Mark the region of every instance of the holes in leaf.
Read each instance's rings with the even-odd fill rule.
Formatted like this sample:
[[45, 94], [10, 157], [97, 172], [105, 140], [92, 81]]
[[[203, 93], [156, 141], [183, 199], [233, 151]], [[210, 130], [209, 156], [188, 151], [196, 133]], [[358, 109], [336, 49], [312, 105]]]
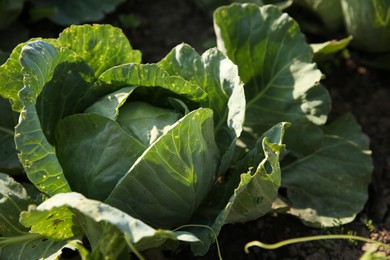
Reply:
[[78, 258], [75, 258], [79, 256], [79, 254], [77, 250], [75, 250], [68, 248], [63, 248], [62, 250], [61, 259], [76, 259]]

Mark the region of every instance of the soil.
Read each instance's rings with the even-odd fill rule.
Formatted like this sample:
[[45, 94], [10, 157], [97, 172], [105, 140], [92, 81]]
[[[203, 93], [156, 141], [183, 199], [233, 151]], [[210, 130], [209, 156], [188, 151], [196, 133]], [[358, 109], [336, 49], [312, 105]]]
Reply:
[[[351, 233], [361, 236], [378, 240], [385, 243], [390, 243], [390, 105], [390, 73], [366, 67], [353, 58], [340, 58], [335, 62], [328, 64], [325, 70], [326, 78], [322, 83], [329, 89], [333, 103], [333, 109], [329, 120], [347, 112], [352, 113], [362, 126], [364, 132], [370, 137], [375, 169], [372, 176], [372, 183], [369, 188], [369, 198], [364, 209], [358, 215], [352, 223], [340, 227], [323, 230], [310, 228], [304, 225], [297, 219], [291, 216], [274, 214], [263, 217], [257, 220], [242, 224], [230, 224], [223, 227], [218, 239], [223, 259], [358, 259], [368, 248], [364, 243], [341, 240], [321, 241], [296, 244], [270, 251], [251, 247], [249, 255], [244, 252], [245, 244], [256, 239], [266, 243], [273, 243], [286, 239], [317, 234], [330, 234]], [[135, 49], [142, 50], [144, 63], [156, 62], [166, 55], [173, 47], [183, 42], [190, 44], [201, 54], [215, 39], [211, 16], [199, 9], [192, 0], [183, 0], [156, 1], [150, 0], [132, 0], [120, 6], [115, 13], [108, 15], [102, 23], [110, 23], [114, 25], [121, 26], [117, 19], [118, 15], [132, 13], [139, 19], [140, 25], [135, 28], [127, 28], [123, 29]], [[63, 28], [49, 25], [46, 21], [30, 25], [30, 36], [56, 37]], [[165, 255], [166, 259], [218, 259], [215, 243], [204, 257], [195, 257], [190, 254], [189, 249]], [[389, 251], [386, 257], [390, 257]]]

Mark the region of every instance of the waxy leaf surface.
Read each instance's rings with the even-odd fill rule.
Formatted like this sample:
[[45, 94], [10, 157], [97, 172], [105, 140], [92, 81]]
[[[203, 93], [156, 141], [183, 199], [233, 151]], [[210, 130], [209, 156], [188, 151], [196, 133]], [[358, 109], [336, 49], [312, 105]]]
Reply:
[[113, 190], [106, 202], [120, 209], [129, 214], [155, 226], [171, 228], [186, 223], [209, 191], [214, 182], [219, 162], [219, 154], [215, 143], [213, 129], [213, 114], [211, 109], [201, 108], [191, 112], [178, 121], [173, 127], [157, 140], [147, 149]]
[[[171, 240], [191, 242], [199, 241], [196, 237], [186, 232], [174, 232], [169, 230], [155, 229], [117, 209], [110, 206], [99, 201], [88, 199], [78, 193], [73, 192], [69, 193], [58, 194], [47, 200], [35, 208], [31, 208], [22, 214], [21, 219], [22, 223], [33, 228], [36, 226], [41, 226], [41, 221], [50, 218], [51, 222], [46, 224], [46, 230], [40, 230], [47, 235], [51, 232], [51, 235], [56, 236], [56, 228], [59, 222], [68, 227], [68, 232], [73, 228], [77, 228], [81, 227], [87, 236], [92, 248], [92, 254], [96, 256], [104, 252], [113, 257], [118, 256], [125, 247], [129, 247], [128, 251], [135, 247], [138, 250], [144, 250], [150, 248], [157, 247], [162, 244], [167, 240]], [[67, 217], [72, 214], [72, 217]]]
[[361, 132], [361, 128], [356, 122], [351, 115], [345, 115], [323, 128], [323, 138], [321, 144], [313, 153], [299, 155], [294, 162], [282, 168], [282, 186], [287, 188], [287, 194], [289, 199], [290, 213], [298, 216], [307, 223], [314, 226], [326, 226], [330, 227], [339, 224], [347, 223], [353, 220], [356, 214], [362, 210], [368, 197], [368, 185], [371, 180], [372, 164], [371, 153], [369, 150], [368, 138]]
[[23, 47], [21, 54], [21, 62], [24, 79], [24, 87], [19, 93], [20, 100], [24, 106], [19, 118], [19, 123], [15, 130], [15, 141], [17, 149], [20, 151], [19, 158], [26, 172], [28, 177], [37, 188], [48, 195], [53, 195], [57, 193], [70, 191], [70, 188], [63, 174], [63, 170], [56, 156], [54, 149], [45, 136], [41, 124], [40, 119], [35, 106], [38, 96], [42, 91], [46, 83], [50, 81], [55, 73], [57, 66], [63, 62], [75, 61], [74, 57], [70, 55], [69, 51], [61, 51], [52, 45], [42, 41], [36, 41], [30, 43]]
[[[326, 89], [315, 84], [321, 79], [321, 73], [312, 62], [312, 50], [305, 40], [304, 35], [300, 32], [298, 24], [287, 15], [270, 5], [261, 7], [253, 4], [240, 5], [236, 4], [230, 6], [217, 9], [214, 15], [214, 22], [218, 48], [230, 58], [239, 67], [239, 74], [244, 83], [245, 95], [247, 99], [246, 109], [245, 126], [251, 129], [255, 134], [263, 132], [275, 124], [285, 121], [296, 123], [307, 123], [324, 124], [330, 109], [330, 99]], [[254, 141], [259, 137], [254, 136]]]
[[116, 185], [146, 148], [141, 142], [127, 133], [114, 121], [106, 117], [93, 113], [85, 113], [70, 116], [61, 121], [57, 129], [57, 152], [59, 160], [64, 170], [64, 173], [73, 191], [79, 192], [92, 199], [105, 200]]
[[218, 235], [221, 229], [224, 224], [250, 221], [263, 216], [268, 213], [274, 200], [277, 196], [281, 181], [281, 174], [279, 162], [279, 156], [284, 147], [282, 140], [285, 130], [285, 128], [289, 125], [285, 123], [281, 123], [268, 130], [260, 139], [256, 146], [241, 163], [237, 164], [237, 167], [228, 180], [226, 184], [211, 191], [209, 195], [204, 202], [195, 213], [191, 223], [199, 223], [210, 226], [214, 232], [208, 229], [202, 228], [198, 228], [191, 230], [203, 243], [196, 243], [191, 246], [193, 252], [197, 255], [202, 255], [207, 252], [211, 243], [215, 241], [215, 235]]
[[59, 256], [62, 252], [62, 248], [66, 246], [67, 242], [59, 242], [51, 241], [39, 234], [29, 233], [29, 230], [19, 222], [19, 217], [22, 211], [27, 209], [29, 204], [40, 202], [40, 197], [36, 190], [30, 188], [28, 193], [25, 188], [10, 177], [2, 173], [0, 173], [0, 250], [0, 259], [7, 259], [23, 260], [28, 259], [40, 259]]
[[234, 151], [236, 140], [241, 134], [245, 113], [245, 99], [243, 85], [238, 74], [238, 68], [226, 56], [216, 49], [211, 49], [200, 55], [191, 47], [185, 44], [181, 44], [176, 47], [163, 59], [157, 64], [164, 69], [171, 75], [179, 76], [201, 87], [207, 94], [207, 98], [200, 102], [201, 106], [213, 109], [216, 139], [217, 144], [223, 157], [219, 172], [220, 175], [224, 174], [231, 162]]
[[63, 31], [59, 36], [58, 41], [61, 46], [71, 49], [75, 52], [93, 69], [95, 78], [99, 76], [106, 70], [115, 66], [127, 63], [137, 63], [141, 62], [141, 53], [137, 50], [133, 50], [133, 49], [123, 32], [118, 28], [108, 25], [96, 25], [71, 26]]

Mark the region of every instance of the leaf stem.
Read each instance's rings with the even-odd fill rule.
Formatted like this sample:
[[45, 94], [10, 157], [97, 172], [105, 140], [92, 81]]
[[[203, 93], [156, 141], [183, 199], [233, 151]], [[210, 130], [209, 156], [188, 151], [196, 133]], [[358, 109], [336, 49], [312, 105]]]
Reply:
[[6, 237], [0, 237], [0, 247], [6, 246], [8, 245], [20, 243], [37, 239], [43, 237], [42, 235], [35, 233], [25, 233], [25, 234], [20, 236]]
[[136, 248], [132, 243], [128, 243], [128, 245], [133, 253], [137, 256], [139, 260], [146, 260], [142, 255]]
[[217, 236], [215, 232], [210, 226], [198, 224], [190, 224], [186, 225], [183, 225], [173, 230], [174, 231], [188, 227], [195, 227], [206, 228], [210, 230], [212, 232], [215, 239], [218, 255], [219, 259], [221, 260], [223, 259], [221, 253], [219, 245]]
[[244, 249], [246, 253], [249, 253], [249, 247], [255, 246], [271, 250], [291, 244], [318, 240], [335, 239], [341, 239], [356, 240], [371, 243], [373, 243], [386, 248], [390, 249], [390, 245], [385, 244], [368, 238], [357, 236], [344, 234], [337, 234], [333, 235], [325, 235], [311, 236], [296, 238], [289, 239], [285, 240], [272, 244], [268, 244], [258, 241], [254, 241], [250, 242], [245, 245]]

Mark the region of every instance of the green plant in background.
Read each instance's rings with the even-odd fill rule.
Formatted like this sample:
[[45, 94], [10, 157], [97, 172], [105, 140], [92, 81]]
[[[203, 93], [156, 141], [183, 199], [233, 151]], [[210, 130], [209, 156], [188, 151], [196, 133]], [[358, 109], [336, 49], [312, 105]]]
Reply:
[[[113, 11], [115, 7], [124, 2], [126, 0], [116, 0], [112, 1], [102, 0], [98, 1], [84, 0], [79, 1], [75, 0], [63, 1], [39, 0], [37, 1], [31, 1], [31, 3], [34, 7], [29, 10], [33, 20], [37, 20], [42, 18], [47, 17], [55, 23], [61, 25], [79, 24], [84, 22], [99, 21], [108, 13]], [[26, 0], [0, 0], [0, 29], [3, 29], [14, 21], [21, 13], [24, 7]]]
[[347, 34], [353, 36], [352, 45], [363, 51], [377, 53], [384, 52], [388, 52], [390, 48], [388, 43], [390, 39], [390, 0], [377, 0], [369, 1], [359, 0], [355, 1], [349, 0], [297, 0], [296, 4], [304, 6], [320, 18], [326, 29], [335, 32], [343, 30], [344, 26]]
[[341, 5], [341, 1], [339, 0], [295, 0], [293, 4], [299, 5], [305, 8], [316, 15], [320, 20], [325, 30], [333, 33], [342, 30], [344, 26], [343, 15]]
[[[101, 20], [108, 14], [114, 11], [120, 4], [125, 2], [125, 0], [116, 0], [112, 1], [102, 0], [97, 1], [83, 0], [56, 1], [48, 0], [40, 0], [36, 1], [24, 0], [0, 0], [0, 33], [1, 37], [0, 44], [0, 62], [3, 61], [3, 56], [7, 58], [12, 50], [17, 44], [28, 40], [32, 32], [30, 29], [34, 27], [39, 20], [47, 19], [49, 29], [44, 29], [44, 33], [59, 32], [66, 26], [74, 24], [80, 24], [88, 22], [96, 22]], [[128, 26], [137, 26], [137, 20], [129, 16], [122, 15], [119, 19], [123, 27]], [[19, 16], [23, 13], [23, 17]]]
[[353, 40], [352, 43], [355, 47], [368, 52], [378, 53], [389, 52], [390, 50], [390, 0], [380, 0], [366, 1], [358, 0], [354, 1], [348, 0], [341, 0], [341, 4], [347, 33], [353, 36]]
[[104, 0], [95, 1], [93, 0], [70, 0], [66, 1], [54, 0], [41, 0], [37, 1], [33, 1], [33, 3], [37, 9], [50, 9], [55, 11], [47, 17], [56, 24], [68, 26], [66, 25], [78, 24], [87, 22], [98, 21], [104, 18], [107, 13], [114, 11], [117, 6], [126, 0], [110, 0], [112, 1]]
[[[217, 46], [200, 55], [187, 44], [178, 45], [156, 64], [142, 64], [139, 51], [134, 50], [120, 30], [108, 25], [71, 26], [63, 31], [57, 39], [33, 39], [16, 47], [7, 62], [0, 67], [0, 101], [6, 112], [1, 114], [0, 139], [9, 140], [1, 147], [0, 162], [1, 176], [1, 210], [6, 213], [0, 221], [2, 257], [26, 258], [34, 252], [33, 258], [59, 256], [63, 247], [78, 248], [83, 258], [99, 258], [103, 256], [123, 259], [131, 252], [140, 257], [139, 251], [151, 248], [175, 249], [182, 242], [190, 243], [193, 254], [204, 255], [224, 224], [249, 221], [267, 214], [276, 201], [285, 211], [298, 216], [306, 223], [313, 226], [330, 226], [337, 220], [342, 224], [353, 220], [365, 203], [372, 166], [367, 139], [351, 115], [344, 116], [325, 126], [331, 103], [327, 90], [319, 84], [322, 74], [312, 61], [313, 53], [295, 21], [274, 6], [259, 6], [255, 4], [236, 4], [216, 10], [214, 16]], [[21, 179], [25, 174], [30, 183], [17, 183], [11, 176]], [[81, 242], [85, 236], [91, 246], [90, 253]], [[281, 186], [287, 190], [287, 197], [277, 196]], [[20, 163], [16, 160], [15, 143]]]
[[[370, 66], [383, 69], [389, 70], [390, 58], [390, 49], [389, 45], [390, 37], [390, 0], [376, 0], [370, 1], [356, 0], [358, 1], [344, 0], [329, 1], [327, 0], [299, 0], [295, 3], [305, 7], [320, 18], [325, 28], [318, 28], [312, 33], [318, 33], [328, 35], [327, 29], [330, 33], [338, 32], [343, 33], [353, 37], [351, 45], [358, 51], [354, 52], [354, 57], [360, 61]], [[301, 25], [305, 26], [304, 21]]]
[[0, 0], [0, 30], [3, 29], [13, 22], [20, 14], [23, 8], [23, 7], [25, 0]]

